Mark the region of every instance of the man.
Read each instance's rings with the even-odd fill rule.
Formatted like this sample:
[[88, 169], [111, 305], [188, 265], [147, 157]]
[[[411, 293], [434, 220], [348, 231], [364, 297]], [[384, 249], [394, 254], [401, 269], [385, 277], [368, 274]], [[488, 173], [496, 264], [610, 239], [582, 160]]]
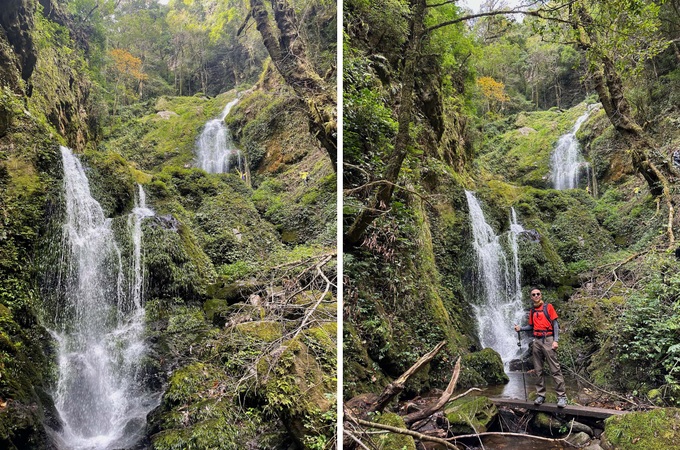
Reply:
[[515, 325], [515, 331], [532, 331], [534, 336], [533, 348], [532, 352], [534, 367], [538, 380], [536, 384], [537, 396], [534, 403], [538, 405], [544, 403], [546, 394], [544, 364], [546, 359], [555, 384], [555, 389], [558, 397], [557, 406], [562, 409], [567, 405], [567, 401], [564, 378], [558, 361], [557, 354], [559, 335], [559, 326], [557, 320], [558, 316], [552, 304], [544, 304], [541, 291], [535, 288], [530, 293], [533, 304], [529, 314], [529, 324], [524, 326]]

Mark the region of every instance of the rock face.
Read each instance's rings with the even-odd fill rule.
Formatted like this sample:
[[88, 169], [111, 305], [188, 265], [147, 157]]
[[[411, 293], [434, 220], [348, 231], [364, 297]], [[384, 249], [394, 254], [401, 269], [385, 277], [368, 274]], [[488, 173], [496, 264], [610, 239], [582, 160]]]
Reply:
[[34, 6], [29, 4], [28, 0], [8, 0], [3, 3], [2, 11], [0, 11], [0, 25], [4, 34], [4, 37], [11, 46], [16, 57], [17, 68], [21, 74], [21, 78], [26, 81], [31, 77], [37, 60], [37, 52], [35, 48], [31, 31], [33, 24], [33, 10]]

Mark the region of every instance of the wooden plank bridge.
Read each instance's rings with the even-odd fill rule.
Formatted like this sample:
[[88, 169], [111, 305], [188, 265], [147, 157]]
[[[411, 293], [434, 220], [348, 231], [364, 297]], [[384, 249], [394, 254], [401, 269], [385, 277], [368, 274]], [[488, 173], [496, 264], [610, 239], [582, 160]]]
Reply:
[[541, 405], [536, 405], [531, 401], [526, 401], [517, 399], [495, 398], [489, 398], [496, 406], [503, 406], [513, 408], [520, 408], [556, 414], [564, 414], [579, 417], [585, 417], [599, 419], [604, 419], [614, 415], [621, 415], [629, 412], [610, 409], [581, 406], [579, 405], [568, 405], [564, 408], [558, 408], [555, 403], [544, 403]]

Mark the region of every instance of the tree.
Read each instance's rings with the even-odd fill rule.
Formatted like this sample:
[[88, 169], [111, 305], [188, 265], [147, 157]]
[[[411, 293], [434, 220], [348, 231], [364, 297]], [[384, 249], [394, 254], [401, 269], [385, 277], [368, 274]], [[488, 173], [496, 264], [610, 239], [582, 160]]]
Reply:
[[672, 227], [674, 213], [667, 174], [675, 174], [675, 170], [667, 162], [661, 166], [650, 159], [649, 150], [654, 148], [644, 134], [642, 129], [634, 120], [625, 97], [619, 69], [626, 62], [647, 60], [668, 45], [656, 38], [655, 32], [658, 26], [658, 6], [645, 0], [607, 0], [593, 4], [576, 0], [566, 0], [533, 9], [518, 8], [484, 12], [465, 16], [454, 16], [427, 26], [425, 10], [452, 4], [448, 0], [435, 4], [427, 4], [425, 0], [411, 0], [410, 30], [401, 73], [401, 101], [399, 107], [399, 130], [381, 182], [376, 183], [375, 193], [364, 209], [356, 217], [345, 235], [345, 241], [348, 246], [358, 245], [371, 222], [389, 209], [392, 195], [410, 138], [409, 129], [413, 114], [411, 97], [415, 80], [413, 67], [418, 64], [420, 46], [434, 31], [476, 18], [512, 14], [521, 14], [541, 19], [544, 28], [553, 27], [556, 33], [571, 31], [570, 35], [564, 35], [565, 41], [576, 42], [588, 55], [590, 73], [594, 80], [599, 97], [613, 126], [630, 143], [633, 166], [642, 174], [654, 195], [664, 197], [669, 210], [668, 232], [670, 243], [674, 242]]
[[[504, 83], [495, 80], [491, 77], [479, 77], [476, 82], [486, 100], [488, 112], [498, 112], [502, 107], [502, 105], [510, 99], [506, 92]], [[499, 103], [501, 107], [498, 107]]]
[[[253, 18], [267, 50], [278, 72], [306, 106], [310, 129], [326, 151], [335, 169], [337, 165], [337, 115], [335, 90], [326, 80], [316, 73], [307, 54], [306, 45], [299, 32], [300, 27], [294, 8], [285, 0], [269, 0], [274, 17], [273, 23], [263, 0], [250, 0], [250, 11], [248, 16]], [[242, 29], [246, 26], [244, 22]]]
[[115, 76], [114, 99], [113, 114], [115, 115], [119, 98], [121, 85], [123, 89], [123, 99], [127, 97], [126, 89], [134, 89], [136, 83], [139, 95], [141, 96], [143, 83], [148, 77], [141, 69], [142, 61], [123, 49], [113, 49], [108, 52], [112, 60], [112, 68]]

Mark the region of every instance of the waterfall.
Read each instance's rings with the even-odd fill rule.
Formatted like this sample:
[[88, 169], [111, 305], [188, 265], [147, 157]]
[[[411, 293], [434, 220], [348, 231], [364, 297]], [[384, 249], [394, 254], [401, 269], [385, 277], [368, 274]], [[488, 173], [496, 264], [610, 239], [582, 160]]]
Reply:
[[65, 288], [65, 313], [56, 318], [55, 329], [50, 330], [57, 343], [58, 380], [54, 395], [55, 405], [64, 425], [61, 433], [50, 432], [60, 450], [105, 450], [131, 447], [142, 436], [148, 412], [158, 404], [158, 396], [145, 391], [139, 379], [140, 361], [145, 352], [144, 333], [144, 314], [142, 293], [143, 275], [141, 256], [141, 221], [153, 213], [145, 204], [143, 189], [139, 189], [139, 202], [128, 221], [132, 237], [132, 268], [128, 290], [125, 285], [127, 277], [123, 267], [123, 257], [114, 236], [111, 219], [106, 218], [100, 204], [91, 196], [89, 183], [81, 164], [68, 148], [61, 147], [64, 169], [64, 185], [66, 204], [66, 221], [63, 227], [63, 240], [66, 269], [62, 283]]
[[501, 241], [502, 236], [497, 235], [486, 221], [481, 206], [472, 192], [466, 191], [473, 237], [473, 245], [477, 262], [478, 288], [477, 304], [473, 305], [478, 325], [480, 342], [484, 348], [490, 347], [497, 351], [505, 363], [519, 356], [516, 333], [513, 328], [514, 324], [520, 323], [524, 315], [521, 293], [517, 235], [525, 230], [518, 224], [514, 209], [511, 210], [511, 229], [507, 236], [511, 261], [509, 262]]
[[238, 102], [238, 97], [227, 104], [219, 117], [208, 121], [205, 125], [196, 143], [197, 151], [197, 166], [209, 173], [225, 173], [229, 171], [232, 161], [235, 157], [239, 171], [243, 172], [243, 165], [241, 152], [235, 147], [229, 135], [228, 129], [224, 123], [226, 117], [234, 105]]
[[554, 188], [560, 190], [578, 188], [579, 172], [582, 166], [587, 164], [583, 158], [580, 151], [580, 144], [576, 138], [576, 134], [583, 123], [587, 120], [593, 109], [589, 106], [587, 111], [577, 119], [576, 123], [570, 131], [559, 138], [557, 144], [552, 153], [551, 158], [551, 164], [553, 175]]

